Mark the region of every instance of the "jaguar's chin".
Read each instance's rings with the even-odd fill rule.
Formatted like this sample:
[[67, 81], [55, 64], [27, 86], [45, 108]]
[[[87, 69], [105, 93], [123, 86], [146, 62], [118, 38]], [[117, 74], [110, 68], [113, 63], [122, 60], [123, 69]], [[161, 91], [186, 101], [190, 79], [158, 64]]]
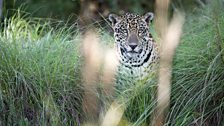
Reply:
[[133, 54], [137, 54], [140, 53], [133, 50], [129, 51], [127, 53]]

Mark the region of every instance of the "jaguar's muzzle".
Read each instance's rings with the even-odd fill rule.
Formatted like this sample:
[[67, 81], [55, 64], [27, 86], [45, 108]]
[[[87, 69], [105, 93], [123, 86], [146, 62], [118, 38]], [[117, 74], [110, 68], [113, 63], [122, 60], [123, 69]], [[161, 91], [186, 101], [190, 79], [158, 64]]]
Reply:
[[127, 45], [127, 52], [130, 53], [139, 53], [143, 50], [139, 47], [139, 40], [136, 34], [137, 33], [131, 33], [128, 38]]

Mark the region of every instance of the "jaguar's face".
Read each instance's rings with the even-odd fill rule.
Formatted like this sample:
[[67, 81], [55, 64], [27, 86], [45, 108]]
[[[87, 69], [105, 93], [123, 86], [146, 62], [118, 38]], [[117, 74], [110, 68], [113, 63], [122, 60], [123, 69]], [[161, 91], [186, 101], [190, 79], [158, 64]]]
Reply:
[[134, 14], [127, 13], [123, 16], [119, 16], [112, 14], [109, 15], [109, 20], [111, 21], [111, 25], [114, 31], [114, 35], [116, 43], [116, 46], [119, 53], [123, 62], [140, 62], [139, 60], [144, 57], [147, 52], [147, 50], [149, 50], [151, 45], [150, 41], [152, 41], [152, 37], [150, 33], [149, 32], [149, 24], [152, 19], [153, 19], [153, 15], [152, 13], [148, 13], [143, 16], [136, 15]]

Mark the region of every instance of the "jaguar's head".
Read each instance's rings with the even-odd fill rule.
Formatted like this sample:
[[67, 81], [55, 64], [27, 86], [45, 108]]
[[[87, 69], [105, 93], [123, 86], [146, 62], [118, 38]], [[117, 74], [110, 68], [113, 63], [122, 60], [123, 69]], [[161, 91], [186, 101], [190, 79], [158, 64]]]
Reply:
[[124, 63], [128, 63], [141, 64], [141, 60], [145, 58], [146, 58], [147, 52], [148, 54], [150, 50], [152, 45], [152, 40], [153, 42], [152, 36], [149, 31], [149, 26], [153, 18], [153, 13], [149, 12], [142, 16], [134, 14], [128, 13], [122, 16], [114, 15], [116, 14], [111, 14], [109, 15], [109, 19], [111, 23], [111, 25], [114, 31], [114, 35], [117, 49], [119, 54], [120, 54], [121, 61]]

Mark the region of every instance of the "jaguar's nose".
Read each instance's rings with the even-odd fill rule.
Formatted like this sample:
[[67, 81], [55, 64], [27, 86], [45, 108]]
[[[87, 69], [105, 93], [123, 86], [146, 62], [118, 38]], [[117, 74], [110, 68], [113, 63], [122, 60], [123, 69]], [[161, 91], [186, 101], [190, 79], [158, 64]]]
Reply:
[[137, 47], [138, 43], [138, 38], [136, 34], [132, 33], [129, 37], [128, 40], [128, 44], [131, 48], [133, 50]]
[[129, 45], [131, 48], [133, 51], [137, 46], [137, 44], [133, 44]]

